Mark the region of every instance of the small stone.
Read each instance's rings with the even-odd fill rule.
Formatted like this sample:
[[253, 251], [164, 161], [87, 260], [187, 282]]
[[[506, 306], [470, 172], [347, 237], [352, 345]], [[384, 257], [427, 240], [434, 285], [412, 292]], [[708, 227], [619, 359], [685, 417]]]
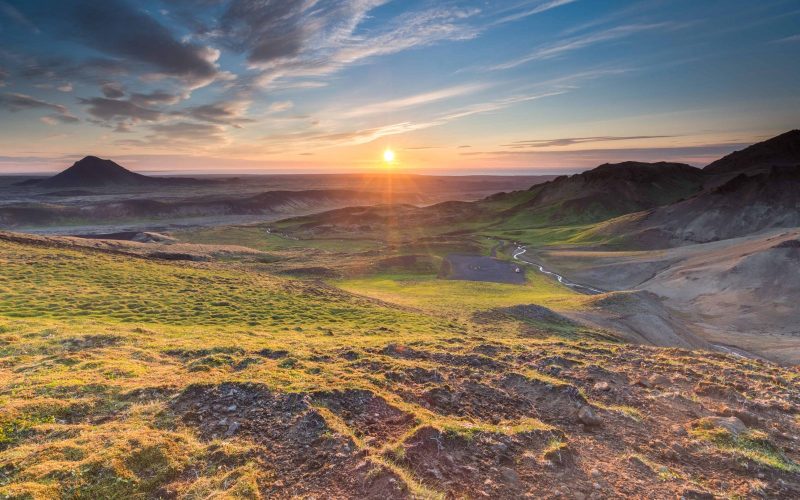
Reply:
[[643, 461], [640, 457], [634, 455], [627, 458], [630, 464], [640, 469], [647, 471], [652, 471], [649, 465]]
[[578, 412], [578, 418], [581, 423], [589, 427], [598, 426], [603, 422], [592, 410], [590, 406], [582, 406]]
[[230, 437], [232, 436], [238, 431], [241, 426], [238, 422], [234, 421], [228, 427], [227, 432], [226, 430], [225, 435], [226, 437]]
[[230, 405], [227, 409], [228, 412], [235, 412], [237, 410], [237, 406], [234, 404], [235, 405]]
[[714, 500], [715, 496], [710, 493], [689, 488], [683, 490], [681, 494], [681, 500]]
[[505, 483], [513, 488], [520, 488], [522, 485], [518, 473], [514, 470], [508, 467], [501, 467], [500, 470], [501, 475]]
[[667, 387], [671, 385], [671, 380], [663, 375], [657, 374], [659, 375], [654, 375], [650, 377], [649, 381], [651, 386], [660, 387]]
[[607, 383], [609, 382], [601, 381], [594, 384], [593, 389], [600, 392], [605, 392], [610, 390], [610, 385]]
[[733, 410], [729, 413], [725, 412], [722, 416], [733, 416], [737, 418], [742, 421], [745, 425], [750, 426], [758, 426], [761, 422], [761, 418], [755, 414], [746, 410], [742, 409], [740, 410]]
[[737, 435], [745, 432], [749, 429], [739, 418], [731, 416], [732, 417], [707, 417], [705, 421], [710, 423], [716, 427], [724, 428], [725, 429], [732, 434]]

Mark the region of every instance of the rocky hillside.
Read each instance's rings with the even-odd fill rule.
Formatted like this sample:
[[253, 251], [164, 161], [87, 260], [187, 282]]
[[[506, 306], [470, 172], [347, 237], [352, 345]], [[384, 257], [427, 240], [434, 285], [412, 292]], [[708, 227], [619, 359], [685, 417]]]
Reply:
[[734, 152], [710, 164], [704, 168], [704, 172], [710, 174], [732, 174], [744, 172], [752, 174], [772, 167], [793, 166], [800, 165], [800, 130], [793, 130], [767, 140], [750, 146], [743, 150]]
[[740, 174], [719, 187], [713, 188], [689, 199], [632, 216], [613, 221], [602, 228], [604, 234], [620, 237], [642, 248], [661, 248], [714, 241], [742, 236], [773, 228], [788, 228], [800, 226], [800, 167], [774, 167], [768, 171], [752, 175]]
[[[663, 162], [657, 163], [625, 162], [616, 164], [605, 164], [581, 174], [560, 177], [550, 182], [530, 188], [527, 199], [502, 213], [503, 218], [513, 218], [541, 225], [594, 222], [670, 203], [695, 194], [700, 190], [704, 180], [702, 171], [689, 165]], [[490, 201], [497, 204], [500, 200], [495, 198]]]

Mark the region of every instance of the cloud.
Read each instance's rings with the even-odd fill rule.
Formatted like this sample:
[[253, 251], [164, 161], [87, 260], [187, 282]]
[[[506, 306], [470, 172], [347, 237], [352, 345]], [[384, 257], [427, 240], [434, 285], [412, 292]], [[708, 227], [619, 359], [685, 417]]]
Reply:
[[54, 114], [46, 116], [40, 118], [40, 121], [48, 125], [56, 125], [60, 123], [67, 124], [76, 123], [80, 121], [77, 117], [69, 114]]
[[268, 108], [268, 112], [274, 114], [281, 113], [290, 109], [293, 108], [294, 104], [292, 101], [279, 101], [271, 104]]
[[0, 67], [0, 87], [3, 87], [7, 85], [7, 80], [9, 76], [9, 72]]
[[482, 84], [469, 84], [456, 86], [419, 94], [398, 99], [386, 101], [364, 106], [359, 106], [352, 110], [341, 113], [341, 117], [352, 118], [376, 114], [388, 113], [422, 105], [466, 95], [482, 90], [489, 86]]
[[217, 74], [215, 62], [219, 55], [213, 48], [178, 41], [169, 30], [144, 11], [123, 0], [105, 0], [98, 2], [91, 0], [72, 0], [63, 2], [22, 2], [19, 7], [23, 14], [39, 26], [47, 25], [63, 36], [82, 43], [94, 50], [116, 57], [124, 58], [128, 64], [139, 63], [149, 66], [159, 73], [178, 78], [195, 87], [209, 84]]
[[2, 14], [6, 17], [36, 34], [40, 34], [40, 30], [19, 10], [12, 5], [4, 1], [0, 1], [0, 14]]
[[73, 87], [72, 83], [66, 83], [56, 87], [59, 91], [67, 93], [68, 92], [72, 92], [73, 88]]
[[159, 105], [169, 105], [179, 103], [185, 95], [180, 95], [158, 90], [148, 93], [132, 93], [130, 97], [130, 101], [138, 106], [147, 107], [151, 107]]
[[63, 105], [51, 103], [25, 94], [15, 93], [0, 94], [0, 106], [12, 112], [16, 112], [34, 109], [43, 109], [53, 111], [55, 113], [47, 117], [47, 120], [42, 120], [46, 123], [53, 124], [57, 122], [66, 123], [75, 123], [80, 120], [70, 113], [68, 109]]
[[260, 73], [249, 81], [258, 86], [269, 87], [287, 85], [278, 81], [330, 75], [350, 65], [378, 56], [392, 54], [412, 48], [430, 45], [445, 40], [463, 40], [474, 38], [480, 31], [462, 22], [477, 13], [477, 9], [461, 9], [450, 7], [439, 7], [400, 14], [384, 25], [367, 30], [361, 26], [371, 10], [386, 3], [388, 0], [329, 0], [266, 2], [258, 0], [233, 0], [222, 16], [218, 25], [207, 30], [216, 40], [233, 50], [245, 54], [252, 68]]
[[514, 149], [557, 147], [569, 146], [579, 144], [602, 142], [609, 142], [648, 139], [675, 137], [674, 136], [658, 135], [651, 135], [647, 136], [604, 136], [563, 138], [551, 139], [540, 139], [517, 141], [502, 146]]
[[183, 150], [195, 152], [202, 150], [209, 146], [217, 146], [228, 143], [225, 133], [225, 129], [221, 125], [202, 123], [196, 123], [183, 121], [166, 124], [155, 124], [148, 127], [152, 132], [143, 139], [125, 139], [116, 141], [117, 145], [135, 148], [168, 148], [172, 150]]
[[525, 2], [522, 6], [518, 6], [512, 9], [506, 9], [506, 11], [513, 10], [515, 11], [505, 15], [494, 21], [493, 25], [496, 25], [519, 20], [538, 14], [545, 12], [558, 7], [576, 2], [578, 0], [552, 0], [543, 2], [539, 1], [535, 2]]
[[795, 34], [797, 35], [793, 35], [778, 39], [773, 41], [773, 43], [785, 43], [800, 42], [800, 34]]
[[96, 97], [87, 99], [80, 99], [81, 103], [87, 106], [87, 112], [97, 118], [106, 121], [110, 121], [114, 119], [133, 119], [137, 121], [157, 121], [163, 118], [163, 113], [157, 110], [143, 107], [133, 103], [129, 100], [121, 100]]
[[245, 117], [250, 104], [250, 101], [240, 100], [230, 100], [228, 101], [221, 101], [204, 105], [188, 108], [183, 114], [196, 120], [211, 123], [225, 125], [231, 125], [238, 127], [245, 123], [253, 122], [254, 120]]
[[502, 110], [519, 103], [527, 102], [563, 94], [568, 90], [554, 90], [541, 93], [525, 95], [519, 95], [487, 102], [474, 104], [448, 113], [438, 119], [439, 123], [444, 123], [474, 115]]
[[211, 137], [219, 138], [224, 132], [224, 128], [218, 125], [186, 122], [185, 121], [168, 124], [159, 124], [151, 126], [150, 129], [162, 136], [172, 139], [197, 140], [198, 139], [207, 140]]
[[13, 112], [29, 109], [50, 109], [61, 113], [66, 111], [66, 107], [41, 100], [25, 94], [13, 93], [0, 94], [0, 105]]
[[283, 148], [323, 146], [340, 146], [365, 144], [387, 136], [398, 135], [443, 125], [455, 120], [479, 114], [501, 110], [517, 104], [563, 94], [567, 90], [557, 90], [535, 94], [524, 94], [471, 105], [451, 110], [434, 117], [430, 120], [417, 122], [409, 121], [393, 123], [385, 125], [338, 132], [319, 133], [307, 132], [288, 134], [266, 137], [262, 140]]
[[102, 85], [101, 90], [105, 97], [112, 99], [122, 98], [125, 94], [125, 93], [121, 84], [114, 82], [110, 82]]
[[551, 59], [567, 53], [601, 43], [624, 38], [639, 33], [674, 26], [670, 23], [654, 23], [652, 24], [633, 24], [620, 26], [584, 35], [573, 37], [550, 44], [544, 45], [524, 56], [504, 63], [489, 67], [488, 70], [505, 70], [514, 68], [533, 61]]

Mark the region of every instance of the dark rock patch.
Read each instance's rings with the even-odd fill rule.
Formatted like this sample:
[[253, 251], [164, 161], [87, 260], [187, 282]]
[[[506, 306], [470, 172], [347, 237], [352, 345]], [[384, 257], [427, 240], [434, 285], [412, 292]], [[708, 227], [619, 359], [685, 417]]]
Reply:
[[357, 436], [383, 441], [400, 435], [407, 431], [415, 422], [414, 416], [398, 409], [370, 391], [364, 390], [348, 389], [350, 390], [315, 393], [312, 397], [315, 404], [322, 404], [343, 419], [348, 426], [353, 429]]

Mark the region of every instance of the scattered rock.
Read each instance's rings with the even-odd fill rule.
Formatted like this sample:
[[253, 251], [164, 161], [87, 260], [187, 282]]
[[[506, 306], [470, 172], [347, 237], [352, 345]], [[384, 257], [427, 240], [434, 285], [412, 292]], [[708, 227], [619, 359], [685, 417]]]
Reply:
[[691, 488], [687, 488], [682, 491], [681, 496], [681, 500], [715, 500], [716, 497], [711, 493]]
[[694, 422], [695, 425], [707, 427], [710, 426], [722, 428], [735, 435], [738, 435], [747, 431], [747, 427], [739, 418], [731, 416], [732, 417], [707, 417]]
[[742, 409], [732, 409], [727, 407], [721, 411], [719, 415], [726, 417], [735, 417], [742, 421], [746, 425], [750, 427], [759, 426], [763, 420], [759, 416], [749, 411]]
[[578, 420], [583, 424], [588, 427], [594, 427], [598, 426], [602, 424], [602, 419], [596, 415], [593, 411], [590, 406], [584, 405], [579, 409], [578, 414]]
[[602, 381], [595, 383], [593, 387], [594, 390], [600, 392], [606, 392], [610, 390], [610, 386], [608, 382]]
[[650, 377], [649, 382], [651, 387], [655, 387], [662, 388], [669, 387], [671, 384], [671, 380], [664, 375], [658, 374]]

